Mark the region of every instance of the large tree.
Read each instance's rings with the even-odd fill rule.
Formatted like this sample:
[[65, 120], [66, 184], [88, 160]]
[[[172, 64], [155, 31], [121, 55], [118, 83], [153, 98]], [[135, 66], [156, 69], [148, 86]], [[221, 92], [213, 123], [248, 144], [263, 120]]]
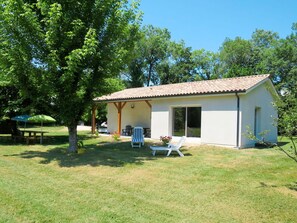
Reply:
[[251, 42], [247, 40], [245, 40], [237, 36], [234, 40], [230, 39], [227, 38], [224, 42], [220, 50], [220, 71], [223, 75], [224, 77], [228, 77], [245, 76], [254, 74], [253, 69], [254, 71], [254, 60], [253, 47]]
[[138, 49], [141, 53], [143, 59], [144, 65], [144, 70], [145, 82], [146, 86], [154, 85], [159, 84], [159, 77], [156, 70], [158, 65], [168, 56], [168, 52], [170, 40], [171, 36], [170, 37], [170, 32], [166, 29], [157, 28], [150, 25], [143, 28], [144, 37], [138, 42]]
[[33, 101], [43, 101], [45, 107], [53, 114], [60, 117], [68, 127], [69, 135], [69, 152], [77, 151], [77, 124], [86, 109], [90, 106], [95, 95], [107, 93], [110, 89], [107, 84], [108, 79], [117, 75], [122, 68], [128, 53], [133, 46], [139, 25], [138, 3], [129, 4], [129, 0], [3, 0], [0, 6], [0, 55], [0, 68], [5, 74], [21, 91], [25, 95]]

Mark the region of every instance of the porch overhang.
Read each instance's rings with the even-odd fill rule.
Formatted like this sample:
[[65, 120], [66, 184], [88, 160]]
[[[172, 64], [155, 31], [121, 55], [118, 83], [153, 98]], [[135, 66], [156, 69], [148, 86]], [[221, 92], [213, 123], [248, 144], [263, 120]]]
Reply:
[[145, 102], [149, 107], [151, 110], [152, 106], [149, 100], [142, 100], [136, 99], [134, 100], [105, 100], [107, 101], [101, 100], [94, 100], [94, 102], [92, 110], [92, 134], [95, 134], [96, 128], [96, 111], [98, 108], [97, 104], [98, 105], [100, 103], [111, 103], [116, 107], [117, 111], [117, 133], [120, 134], [121, 134], [122, 124], [122, 111], [125, 106], [128, 102]]

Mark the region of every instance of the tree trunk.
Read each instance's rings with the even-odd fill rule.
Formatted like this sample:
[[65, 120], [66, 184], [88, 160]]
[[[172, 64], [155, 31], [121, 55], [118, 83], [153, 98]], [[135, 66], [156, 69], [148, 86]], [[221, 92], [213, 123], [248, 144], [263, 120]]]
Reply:
[[76, 125], [72, 125], [68, 126], [69, 140], [69, 145], [68, 152], [73, 152], [71, 153], [77, 152], [77, 125], [75, 124]]
[[151, 63], [149, 66], [149, 70], [147, 80], [147, 86], [150, 86], [151, 78], [152, 74], [152, 70], [153, 66]]

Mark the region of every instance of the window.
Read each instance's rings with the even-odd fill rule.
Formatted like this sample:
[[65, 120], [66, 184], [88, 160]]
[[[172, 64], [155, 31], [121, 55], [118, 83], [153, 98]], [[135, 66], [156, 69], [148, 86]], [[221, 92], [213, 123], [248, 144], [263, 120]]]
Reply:
[[201, 137], [201, 107], [176, 107], [178, 108], [173, 108], [173, 136], [178, 136], [197, 137]]

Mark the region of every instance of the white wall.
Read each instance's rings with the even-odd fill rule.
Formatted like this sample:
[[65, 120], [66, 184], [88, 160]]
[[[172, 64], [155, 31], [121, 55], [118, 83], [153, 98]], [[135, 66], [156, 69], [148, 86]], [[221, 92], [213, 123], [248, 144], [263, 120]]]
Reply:
[[237, 99], [235, 95], [228, 96], [212, 97], [207, 98], [203, 104], [202, 125], [202, 130], [201, 141], [202, 143], [236, 147], [237, 117]]
[[[247, 129], [247, 126], [250, 126], [251, 131], [254, 132], [255, 110], [256, 107], [260, 108], [260, 116], [259, 131], [269, 130], [268, 134], [266, 135], [265, 140], [272, 142], [277, 142], [277, 128], [275, 124], [275, 118], [277, 117], [277, 113], [276, 109], [272, 104], [274, 100], [272, 94], [270, 93], [268, 88], [272, 86], [268, 82], [265, 84], [263, 84], [252, 90], [252, 91], [245, 95], [240, 96], [242, 115], [242, 122], [241, 129], [242, 133], [245, 133]], [[245, 135], [241, 135], [241, 147], [247, 147], [254, 146], [255, 141], [248, 139]]]
[[235, 95], [229, 95], [225, 96], [202, 96], [177, 98], [159, 99], [152, 100], [152, 138], [159, 139], [160, 136], [168, 135], [172, 136], [172, 107], [186, 107], [197, 106], [202, 108], [201, 121], [201, 138], [188, 138], [186, 142], [192, 142], [221, 145], [230, 146], [236, 146], [236, 112], [237, 100]]
[[[151, 126], [151, 110], [147, 103], [143, 101], [139, 102], [140, 101], [136, 102], [127, 102], [122, 111], [122, 126], [121, 124], [122, 129], [124, 129], [126, 125], [130, 125], [134, 127], [137, 126], [141, 126], [145, 128], [150, 128]], [[107, 107], [108, 113], [107, 117], [108, 129], [109, 132], [113, 132], [117, 131], [118, 127], [118, 122], [117, 109], [113, 103], [108, 103]], [[132, 104], [134, 104], [134, 108], [130, 108]]]
[[108, 103], [107, 106], [107, 128], [108, 132], [111, 132], [112, 133], [117, 131], [117, 121], [118, 119], [117, 114], [117, 110], [114, 104], [112, 103]]

